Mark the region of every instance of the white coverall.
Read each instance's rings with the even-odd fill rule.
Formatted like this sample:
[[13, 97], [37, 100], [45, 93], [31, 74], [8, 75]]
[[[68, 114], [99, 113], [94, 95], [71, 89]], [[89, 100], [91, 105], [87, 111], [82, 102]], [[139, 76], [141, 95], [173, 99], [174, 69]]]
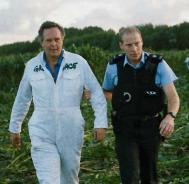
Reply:
[[36, 57], [32, 58], [26, 65], [23, 77], [21, 81], [13, 107], [10, 120], [9, 131], [13, 133], [17, 133], [21, 132], [21, 125], [28, 111], [32, 98], [34, 105], [34, 111], [29, 122], [29, 133], [31, 140], [31, 154], [32, 158], [40, 184], [78, 184], [79, 182], [78, 175], [80, 163], [80, 158], [84, 132], [84, 121], [80, 109], [80, 103], [82, 96], [84, 87], [90, 90], [91, 94], [90, 100], [95, 113], [94, 128], [107, 128], [107, 110], [106, 101], [101, 88], [90, 68], [86, 61], [79, 55], [68, 52], [64, 50], [63, 60], [61, 65], [56, 83], [54, 81], [52, 76], [45, 66], [45, 63], [43, 59], [43, 52], [39, 53]]

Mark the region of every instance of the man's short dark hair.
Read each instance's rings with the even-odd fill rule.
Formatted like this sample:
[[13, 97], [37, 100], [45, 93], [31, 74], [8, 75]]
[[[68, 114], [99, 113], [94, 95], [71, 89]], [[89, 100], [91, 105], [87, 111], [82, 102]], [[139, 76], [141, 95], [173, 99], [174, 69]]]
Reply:
[[41, 43], [43, 40], [43, 33], [45, 29], [47, 29], [55, 27], [57, 27], [60, 31], [63, 39], [65, 35], [65, 34], [64, 30], [62, 26], [55, 22], [50, 21], [47, 21], [43, 22], [39, 29], [38, 34], [38, 38]]

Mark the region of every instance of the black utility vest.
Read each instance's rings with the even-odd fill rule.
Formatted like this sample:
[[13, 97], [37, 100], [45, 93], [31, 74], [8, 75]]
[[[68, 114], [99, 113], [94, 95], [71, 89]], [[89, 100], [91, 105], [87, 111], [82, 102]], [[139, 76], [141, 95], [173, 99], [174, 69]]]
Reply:
[[112, 104], [113, 110], [117, 112], [120, 115], [125, 117], [130, 116], [136, 116], [155, 115], [163, 110], [164, 100], [164, 94], [162, 88], [158, 87], [155, 83], [155, 78], [158, 64], [162, 61], [162, 57], [155, 55], [145, 55], [145, 64], [140, 68], [136, 69], [127, 64], [124, 67], [125, 54], [121, 54], [113, 59], [109, 64], [117, 64], [118, 85], [114, 87], [112, 97]]

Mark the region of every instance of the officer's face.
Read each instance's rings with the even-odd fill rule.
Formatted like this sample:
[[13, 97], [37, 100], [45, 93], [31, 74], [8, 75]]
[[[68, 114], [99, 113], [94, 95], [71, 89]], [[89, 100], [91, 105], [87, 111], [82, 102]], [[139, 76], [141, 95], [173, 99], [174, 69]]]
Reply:
[[136, 64], [140, 62], [140, 59], [142, 54], [142, 50], [143, 44], [142, 39], [139, 33], [135, 32], [132, 33], [126, 34], [125, 33], [122, 37], [122, 42], [120, 42], [120, 47], [122, 51], [126, 53], [129, 60], [129, 62]]
[[47, 57], [47, 59], [58, 58], [61, 53], [63, 45], [63, 38], [60, 31], [57, 27], [52, 27], [54, 28], [45, 29], [43, 33], [43, 37], [42, 46], [44, 50]]

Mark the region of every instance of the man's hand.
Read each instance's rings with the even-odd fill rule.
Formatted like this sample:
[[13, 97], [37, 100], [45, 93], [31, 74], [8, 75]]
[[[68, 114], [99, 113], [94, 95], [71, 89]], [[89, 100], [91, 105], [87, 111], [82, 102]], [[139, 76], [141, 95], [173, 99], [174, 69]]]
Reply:
[[83, 93], [83, 98], [87, 99], [85, 100], [90, 100], [91, 96], [91, 94], [89, 90], [84, 88]]
[[10, 136], [10, 140], [13, 146], [17, 148], [17, 149], [21, 147], [21, 140], [20, 133], [11, 133]]
[[106, 129], [104, 128], [96, 128], [94, 131], [94, 139], [98, 141], [100, 141], [104, 139], [105, 135], [105, 133]]
[[173, 133], [174, 129], [174, 117], [173, 119], [170, 115], [166, 115], [164, 119], [161, 121], [160, 125], [159, 129], [160, 127], [160, 134], [165, 137], [167, 137], [171, 135]]
[[112, 93], [113, 92], [104, 90], [104, 94], [107, 100], [111, 101], [112, 99]]

